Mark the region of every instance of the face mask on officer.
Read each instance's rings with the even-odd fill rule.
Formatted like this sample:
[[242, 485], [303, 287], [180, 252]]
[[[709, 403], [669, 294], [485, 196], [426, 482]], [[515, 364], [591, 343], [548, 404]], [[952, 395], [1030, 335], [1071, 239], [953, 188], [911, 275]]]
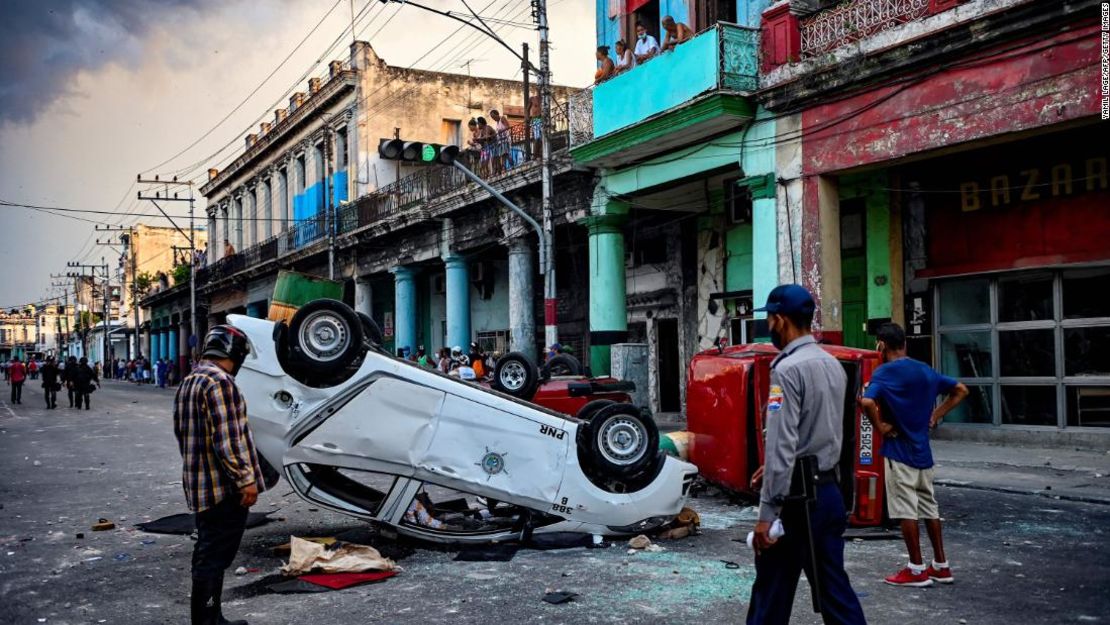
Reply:
[[769, 330], [772, 343], [777, 349], [783, 349], [786, 344], [779, 328], [781, 328], [783, 321], [782, 316], [775, 314], [771, 314], [768, 319]]

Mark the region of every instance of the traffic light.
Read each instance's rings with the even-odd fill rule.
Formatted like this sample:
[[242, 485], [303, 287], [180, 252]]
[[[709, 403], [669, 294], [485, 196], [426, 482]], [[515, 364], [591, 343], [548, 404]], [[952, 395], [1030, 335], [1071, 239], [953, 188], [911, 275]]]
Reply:
[[400, 139], [381, 139], [379, 145], [379, 157], [385, 160], [399, 160], [412, 163], [451, 165], [458, 155], [459, 147], [454, 145], [446, 145], [413, 141], [404, 141]]

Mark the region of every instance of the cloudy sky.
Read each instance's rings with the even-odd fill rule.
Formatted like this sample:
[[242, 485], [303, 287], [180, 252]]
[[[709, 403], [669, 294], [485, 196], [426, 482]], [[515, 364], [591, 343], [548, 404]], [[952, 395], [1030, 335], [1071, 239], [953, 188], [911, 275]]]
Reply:
[[[285, 100], [284, 95], [320, 58], [319, 75], [329, 59], [347, 57], [353, 0], [13, 0], [6, 3], [0, 26], [0, 202], [147, 214], [157, 209], [136, 202], [133, 181], [137, 172], [199, 172], [234, 155], [259, 116], [272, 117], [273, 104]], [[354, 0], [355, 30], [390, 64], [465, 73], [462, 63], [470, 59], [474, 75], [517, 78], [518, 62], [500, 47], [465, 28], [437, 48], [460, 24], [409, 7], [370, 0]], [[50, 274], [66, 272], [66, 261], [96, 262], [116, 252], [95, 245], [94, 224], [40, 211], [0, 205], [0, 307], [12, 307], [50, 296]], [[593, 0], [549, 0], [554, 81], [582, 87], [590, 82], [593, 73], [594, 7]], [[512, 46], [537, 39], [534, 31], [501, 22], [529, 22], [528, 0], [475, 0], [471, 3]], [[101, 223], [166, 223], [148, 217], [70, 214]], [[466, 11], [462, 0], [425, 0], [426, 4], [445, 10]], [[341, 42], [330, 55], [322, 56], [336, 40]]]

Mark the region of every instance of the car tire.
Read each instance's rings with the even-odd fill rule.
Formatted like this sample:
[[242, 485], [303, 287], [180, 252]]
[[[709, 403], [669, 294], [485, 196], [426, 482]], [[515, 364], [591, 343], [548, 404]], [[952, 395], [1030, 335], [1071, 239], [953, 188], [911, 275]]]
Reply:
[[588, 461], [588, 465], [603, 478], [630, 479], [642, 474], [659, 461], [659, 433], [655, 422], [638, 408], [630, 404], [614, 402], [597, 410], [588, 423], [579, 426], [579, 451]]
[[542, 368], [542, 374], [545, 379], [555, 376], [577, 376], [583, 374], [583, 368], [579, 360], [572, 355], [563, 353], [564, 354], [557, 354], [547, 361]]
[[341, 301], [329, 299], [317, 299], [299, 308], [292, 318], [288, 335], [289, 350], [295, 369], [311, 370], [314, 378], [326, 379], [344, 373], [363, 353], [363, 325], [355, 311]]
[[384, 335], [378, 324], [368, 315], [359, 311], [357, 314], [361, 324], [364, 338], [370, 341], [372, 345], [380, 347], [384, 341]]
[[617, 403], [612, 400], [606, 399], [597, 399], [588, 402], [579, 409], [575, 415], [577, 419], [588, 422], [593, 418], [598, 411], [612, 404]]
[[499, 359], [494, 369], [494, 374], [491, 385], [494, 389], [520, 399], [529, 400], [534, 396], [539, 382], [539, 373], [535, 365], [527, 355], [519, 352], [510, 352]]

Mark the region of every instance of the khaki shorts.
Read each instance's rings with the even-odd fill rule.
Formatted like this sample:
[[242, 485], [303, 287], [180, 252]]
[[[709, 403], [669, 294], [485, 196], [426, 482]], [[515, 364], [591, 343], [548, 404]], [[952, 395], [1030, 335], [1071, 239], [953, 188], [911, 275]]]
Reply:
[[939, 519], [938, 506], [935, 499], [933, 483], [934, 473], [933, 469], [917, 469], [890, 459], [885, 459], [885, 485], [888, 515], [893, 519]]

